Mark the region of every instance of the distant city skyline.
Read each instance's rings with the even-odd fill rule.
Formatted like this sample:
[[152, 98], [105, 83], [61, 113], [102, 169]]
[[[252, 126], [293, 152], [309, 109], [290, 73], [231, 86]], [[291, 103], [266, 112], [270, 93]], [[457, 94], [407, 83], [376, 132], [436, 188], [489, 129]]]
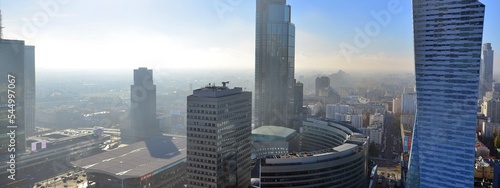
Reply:
[[[4, 38], [26, 40], [27, 44], [37, 46], [37, 69], [131, 69], [144, 66], [154, 69], [163, 68], [188, 68], [192, 67], [210, 69], [254, 69], [255, 21], [255, 1], [196, 1], [192, 0], [180, 1], [105, 1], [38, 1], [34, 0], [22, 1], [3, 0], [0, 8], [3, 14]], [[292, 18], [297, 27], [296, 36], [296, 71], [311, 70], [384, 71], [393, 71], [414, 72], [411, 9], [411, 1], [390, 0], [373, 2], [366, 0], [361, 2], [335, 1], [312, 1], [288, 0], [287, 3], [296, 8], [292, 9]], [[486, 10], [483, 43], [500, 44], [500, 38], [493, 35], [500, 30], [500, 25], [495, 25], [500, 13], [493, 11], [500, 7], [500, 2], [489, 0], [483, 0]], [[353, 50], [351, 55], [344, 55], [341, 49]], [[500, 67], [495, 66], [494, 73], [500, 73]], [[367, 35], [364, 42], [359, 31]], [[389, 13], [391, 19], [387, 19], [384, 13]], [[495, 64], [499, 63], [500, 59], [495, 59]]]

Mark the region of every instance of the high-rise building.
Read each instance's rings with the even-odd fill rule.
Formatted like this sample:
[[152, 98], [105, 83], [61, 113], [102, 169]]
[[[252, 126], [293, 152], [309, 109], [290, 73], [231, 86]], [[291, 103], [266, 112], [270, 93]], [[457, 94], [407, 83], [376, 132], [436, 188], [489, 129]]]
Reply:
[[443, 1], [412, 1], [413, 7], [413, 23], [416, 83], [417, 109], [410, 156], [408, 178], [408, 187], [474, 187], [474, 166], [476, 131], [476, 123], [482, 36], [485, 6], [477, 0], [447, 0]]
[[36, 122], [35, 118], [36, 100], [36, 92], [35, 65], [35, 46], [25, 46], [24, 59], [25, 65], [24, 63], [25, 86], [25, 119], [26, 133], [26, 137], [30, 137], [35, 135], [35, 128]]
[[479, 97], [484, 96], [485, 92], [492, 91], [493, 83], [493, 65], [494, 51], [492, 50], [491, 43], [484, 43], [482, 47], [482, 56], [481, 60], [480, 77], [480, 93]]
[[496, 92], [486, 92], [486, 93], [483, 98], [483, 101], [481, 105], [481, 111], [485, 116], [490, 121], [494, 123], [500, 123], [500, 93]]
[[315, 92], [316, 96], [320, 96], [320, 90], [324, 89], [325, 88], [329, 88], [330, 86], [330, 78], [326, 76], [320, 76], [322, 77], [317, 77], [315, 81]]
[[351, 125], [352, 126], [356, 128], [361, 129], [363, 125], [363, 115], [359, 114], [352, 114], [354, 115], [350, 115]]
[[[25, 93], [24, 89], [25, 85], [24, 64], [24, 55], [25, 45], [24, 41], [2, 39], [0, 42], [0, 77], [4, 79], [0, 79], [0, 124], [0, 154], [2, 154], [2, 158], [12, 153], [7, 151], [11, 148], [15, 148], [15, 152], [21, 153], [25, 151], [25, 143], [26, 139], [25, 128]], [[11, 132], [14, 132], [15, 134], [13, 147], [9, 146], [10, 137], [7, 133]], [[10, 93], [13, 99], [9, 101], [9, 95]]]
[[397, 97], [393, 99], [392, 108], [392, 112], [395, 113], [401, 113], [402, 110], [401, 109], [402, 105], [401, 107], [402, 103], [401, 98]]
[[325, 111], [326, 117], [327, 119], [331, 119], [333, 120], [335, 116], [335, 114], [346, 114], [350, 112], [351, 111], [351, 107], [349, 105], [333, 104], [327, 104], [326, 107]]
[[405, 115], [415, 115], [417, 107], [416, 108], [416, 104], [417, 98], [416, 93], [412, 92], [413, 93], [403, 93], [401, 99], [401, 113]]
[[1, 11], [0, 14], [0, 77], [4, 79], [0, 79], [0, 159], [9, 158], [10, 154], [24, 153], [26, 149], [26, 135], [33, 135], [35, 124], [34, 120], [35, 102], [35, 91], [34, 50], [34, 46], [26, 46], [24, 41], [3, 39], [2, 31], [1, 16]]
[[297, 115], [302, 114], [303, 102], [303, 83], [299, 82], [297, 82], [295, 86], [294, 97], [294, 113]]
[[255, 63], [255, 122], [256, 126], [269, 125], [284, 126], [289, 128], [293, 128], [292, 121], [295, 115], [293, 111], [294, 89], [295, 85], [294, 76], [295, 27], [291, 20], [291, 7], [286, 4], [286, 0], [257, 0], [256, 5], [256, 43], [255, 52], [256, 50]]
[[149, 137], [160, 134], [159, 121], [156, 116], [156, 85], [153, 84], [153, 73], [151, 69], [144, 68], [134, 69], [134, 83], [131, 87], [131, 105], [129, 114], [130, 120], [130, 126], [122, 128], [121, 136], [123, 141], [127, 143], [132, 143], [144, 140]]
[[251, 130], [252, 96], [251, 92], [244, 91], [238, 87], [231, 89], [227, 87], [225, 81], [222, 86], [208, 86], [204, 88], [194, 90], [192, 95], [187, 97], [187, 153], [188, 187], [199, 188], [204, 187], [249, 187], [251, 182]]

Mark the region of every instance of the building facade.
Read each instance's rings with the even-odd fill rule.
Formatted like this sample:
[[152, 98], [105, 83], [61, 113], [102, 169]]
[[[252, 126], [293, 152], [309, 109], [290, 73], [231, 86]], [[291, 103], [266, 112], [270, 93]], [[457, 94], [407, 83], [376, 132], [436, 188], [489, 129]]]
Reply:
[[403, 93], [401, 99], [401, 113], [404, 115], [415, 115], [417, 107], [416, 106], [416, 100], [417, 98], [416, 93], [412, 92], [410, 93]]
[[353, 114], [355, 115], [350, 115], [351, 125], [352, 126], [359, 129], [362, 128], [363, 124], [363, 115], [361, 114]]
[[35, 119], [36, 99], [35, 94], [36, 96], [36, 81], [35, 76], [36, 78], [35, 69], [35, 46], [25, 46], [24, 55], [24, 62], [25, 88], [24, 93], [25, 91], [25, 117], [26, 137], [30, 137], [35, 135], [35, 127], [36, 123]]
[[300, 151], [300, 137], [298, 133], [293, 129], [277, 126], [262, 126], [252, 131], [252, 159], [256, 159], [263, 158], [268, 155], [287, 154], [287, 153], [296, 152]]
[[303, 124], [301, 146], [302, 151], [284, 154], [271, 155], [261, 159], [260, 174], [261, 188], [272, 187], [337, 187], [341, 188], [346, 187], [367, 187], [368, 173], [368, 141], [366, 136], [362, 135], [359, 131], [337, 123], [311, 119], [307, 119]]
[[[0, 38], [0, 76], [1, 78], [0, 83], [0, 159], [8, 159], [11, 154], [24, 153], [26, 149], [26, 120], [32, 120], [26, 116], [27, 111], [34, 112], [34, 106], [28, 106], [26, 105], [33, 101], [26, 99], [32, 99], [35, 97], [32, 89], [27, 87], [26, 82], [27, 76], [25, 67], [32, 66], [27, 63], [32, 63], [33, 57], [29, 57], [30, 54], [25, 54], [26, 46], [24, 41], [14, 40], [8, 40]], [[30, 92], [30, 97], [27, 97], [27, 92]], [[34, 82], [29, 83], [34, 84]], [[10, 133], [15, 133], [11, 135]]]
[[294, 91], [295, 83], [294, 79], [295, 27], [291, 20], [291, 7], [286, 4], [286, 0], [257, 0], [256, 11], [256, 16], [255, 77], [255, 126], [270, 125], [284, 126], [289, 128], [293, 128], [292, 121], [294, 117], [293, 111]]
[[315, 81], [315, 92], [316, 96], [320, 96], [320, 91], [326, 88], [330, 88], [330, 78], [326, 76], [320, 76], [322, 77], [317, 77]]
[[195, 188], [210, 187], [214, 188], [225, 187], [249, 187], [250, 183], [251, 161], [251, 126], [252, 94], [239, 88], [229, 89], [223, 82], [223, 86], [209, 86], [199, 89], [193, 91], [193, 94], [187, 97], [187, 153], [188, 187]]
[[482, 56], [481, 60], [480, 77], [480, 93], [479, 97], [483, 96], [486, 92], [491, 91], [492, 91], [493, 83], [493, 64], [494, 52], [492, 49], [491, 43], [484, 43], [482, 47]]
[[397, 97], [395, 98], [394, 98], [392, 103], [393, 107], [392, 108], [392, 112], [396, 114], [399, 113], [399, 115], [402, 111], [401, 110], [402, 105], [401, 107], [402, 104], [401, 101], [401, 98]]
[[156, 116], [156, 85], [153, 84], [153, 73], [151, 69], [144, 68], [134, 69], [134, 83], [131, 87], [131, 106], [129, 114], [130, 120], [130, 124], [128, 127], [121, 129], [122, 135], [121, 133], [122, 140], [126, 143], [132, 143], [140, 141], [152, 136], [160, 134], [159, 121]]
[[334, 120], [335, 116], [335, 114], [346, 114], [350, 112], [351, 111], [351, 107], [349, 105], [333, 104], [327, 104], [326, 107], [325, 112], [327, 120], [328, 119]]
[[479, 75], [484, 14], [485, 6], [477, 0], [464, 1], [460, 0], [448, 0], [444, 1], [412, 1], [413, 9], [413, 21], [417, 106], [415, 125], [413, 133], [408, 176], [408, 187], [474, 187], [474, 151], [476, 135], [476, 127], [477, 105], [479, 85]]

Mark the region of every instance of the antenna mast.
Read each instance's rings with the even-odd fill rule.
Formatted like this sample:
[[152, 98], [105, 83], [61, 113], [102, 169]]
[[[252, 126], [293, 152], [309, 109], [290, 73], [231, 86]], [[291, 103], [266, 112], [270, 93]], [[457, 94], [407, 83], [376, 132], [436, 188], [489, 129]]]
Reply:
[[2, 40], [3, 36], [2, 30], [3, 30], [2, 22], [2, 18], [1, 9], [0, 10], [0, 40]]

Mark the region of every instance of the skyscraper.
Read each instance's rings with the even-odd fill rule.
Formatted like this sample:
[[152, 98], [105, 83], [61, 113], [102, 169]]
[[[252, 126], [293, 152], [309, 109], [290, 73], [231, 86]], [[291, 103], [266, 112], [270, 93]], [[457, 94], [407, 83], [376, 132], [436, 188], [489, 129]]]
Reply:
[[36, 100], [36, 81], [35, 76], [36, 78], [35, 69], [35, 46], [25, 46], [24, 59], [25, 65], [24, 63], [25, 86], [25, 119], [26, 133], [26, 137], [30, 137], [35, 135], [35, 128], [36, 122], [35, 118]]
[[127, 143], [131, 143], [144, 140], [145, 138], [160, 134], [159, 121], [156, 117], [156, 85], [153, 84], [153, 73], [151, 69], [144, 68], [134, 69], [134, 83], [131, 87], [131, 108], [129, 113], [130, 121], [130, 125], [127, 127], [122, 129], [122, 139]]
[[237, 87], [231, 89], [226, 86], [224, 81], [223, 86], [208, 86], [204, 88], [194, 90], [192, 95], [187, 97], [187, 153], [188, 187], [201, 188], [209, 187], [213, 188], [228, 187], [250, 187], [251, 157], [251, 132], [252, 94]]
[[26, 46], [24, 41], [3, 39], [2, 31], [3, 27], [1, 21], [2, 19], [0, 11], [0, 77], [3, 79], [0, 79], [0, 159], [8, 158], [12, 154], [21, 153], [25, 152], [26, 136], [34, 134], [35, 88], [34, 53], [34, 46]]
[[317, 77], [315, 81], [315, 92], [316, 96], [319, 96], [320, 90], [325, 88], [330, 87], [330, 78], [326, 76], [321, 76], [323, 77]]
[[484, 96], [486, 92], [491, 91], [492, 91], [493, 83], [493, 65], [494, 51], [492, 50], [491, 43], [484, 43], [482, 47], [481, 70], [480, 68], [480, 93], [479, 97], [480, 97]]
[[[10, 148], [15, 148], [15, 153], [21, 153], [25, 151], [26, 131], [25, 133], [26, 125], [25, 120], [26, 108], [26, 103], [25, 98], [26, 93], [25, 84], [25, 45], [24, 41], [0, 39], [0, 77], [4, 79], [0, 79], [0, 140], [0, 154], [3, 157], [13, 153], [9, 152]], [[13, 139], [10, 139], [9, 133], [14, 133]], [[16, 142], [10, 146], [11, 140]]]
[[476, 117], [479, 81], [479, 76], [483, 23], [485, 6], [477, 0], [414, 1], [413, 2], [413, 21], [417, 106], [416, 117], [410, 156], [408, 178], [408, 187], [474, 187], [474, 152], [476, 133]]
[[291, 20], [291, 7], [286, 4], [286, 0], [257, 0], [256, 13], [256, 35], [255, 78], [255, 122], [257, 126], [268, 125], [286, 126], [292, 128], [292, 121], [295, 115], [293, 106], [295, 81], [294, 80], [295, 27]]

